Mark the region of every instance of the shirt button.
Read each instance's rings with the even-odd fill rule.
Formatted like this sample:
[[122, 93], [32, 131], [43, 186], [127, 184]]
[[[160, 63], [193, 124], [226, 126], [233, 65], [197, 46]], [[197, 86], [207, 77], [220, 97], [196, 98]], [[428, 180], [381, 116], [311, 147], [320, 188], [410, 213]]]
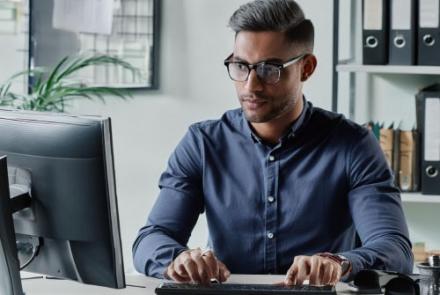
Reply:
[[270, 157], [269, 155], [269, 161], [274, 161], [275, 159], [275, 157], [271, 155]]
[[268, 238], [271, 239], [275, 236], [274, 235], [272, 232], [268, 232], [267, 235]]
[[268, 202], [271, 203], [275, 201], [275, 198], [273, 196], [269, 196], [268, 198]]

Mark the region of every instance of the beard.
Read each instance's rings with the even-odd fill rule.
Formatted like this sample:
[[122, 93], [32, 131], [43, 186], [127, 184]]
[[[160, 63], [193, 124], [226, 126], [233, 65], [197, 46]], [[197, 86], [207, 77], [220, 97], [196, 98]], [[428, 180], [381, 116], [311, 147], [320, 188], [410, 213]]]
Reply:
[[288, 113], [293, 111], [298, 101], [297, 97], [273, 97], [246, 95], [241, 95], [239, 98], [242, 109], [246, 119], [251, 123], [265, 123], [283, 116]]

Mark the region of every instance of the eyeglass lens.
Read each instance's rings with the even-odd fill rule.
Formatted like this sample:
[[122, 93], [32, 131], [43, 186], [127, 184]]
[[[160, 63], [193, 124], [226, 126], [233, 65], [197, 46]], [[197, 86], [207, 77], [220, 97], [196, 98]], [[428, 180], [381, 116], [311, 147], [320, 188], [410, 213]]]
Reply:
[[[256, 73], [259, 79], [266, 83], [274, 83], [278, 82], [280, 75], [280, 70], [277, 66], [270, 64], [266, 64], [262, 63], [264, 64], [259, 64], [255, 66]], [[232, 62], [228, 66], [230, 76], [233, 80], [242, 82], [247, 80], [250, 73], [250, 70], [247, 64]]]

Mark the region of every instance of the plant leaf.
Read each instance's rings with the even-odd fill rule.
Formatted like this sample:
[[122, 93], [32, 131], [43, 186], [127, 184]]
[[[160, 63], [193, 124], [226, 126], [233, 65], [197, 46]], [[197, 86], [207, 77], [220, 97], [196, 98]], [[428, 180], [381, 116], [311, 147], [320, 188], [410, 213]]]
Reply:
[[[105, 104], [105, 95], [111, 95], [125, 100], [132, 95], [127, 90], [102, 86], [88, 86], [84, 85], [79, 81], [68, 78], [81, 69], [91, 66], [103, 66], [108, 65], [115, 66], [119, 66], [130, 71], [135, 75], [141, 75], [140, 70], [123, 60], [117, 57], [105, 55], [98, 55], [82, 54], [75, 57], [64, 57], [51, 71], [41, 68], [37, 68], [30, 71], [22, 71], [10, 77], [7, 81], [0, 85], [0, 105], [8, 105], [23, 109], [41, 110], [50, 111], [63, 111], [69, 101], [80, 98], [92, 100], [98, 99]], [[34, 78], [30, 93], [21, 95], [11, 92], [11, 87], [14, 79], [24, 75], [28, 75]]]

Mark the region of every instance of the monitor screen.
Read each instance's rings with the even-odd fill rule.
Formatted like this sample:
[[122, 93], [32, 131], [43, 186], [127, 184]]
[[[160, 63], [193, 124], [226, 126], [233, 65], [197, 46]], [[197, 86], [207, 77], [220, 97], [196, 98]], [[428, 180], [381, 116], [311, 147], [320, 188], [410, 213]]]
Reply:
[[[0, 110], [0, 155], [7, 155], [10, 174], [10, 185], [21, 181], [30, 184], [31, 206], [13, 214], [20, 265], [26, 271], [44, 274], [55, 277], [75, 280], [83, 283], [116, 288], [125, 287], [114, 172], [110, 119], [90, 116], [73, 116], [64, 114], [9, 110]], [[26, 180], [16, 175], [29, 175]]]
[[19, 264], [17, 256], [16, 241], [12, 218], [12, 210], [10, 204], [10, 200], [6, 157], [2, 156], [0, 159], [0, 294], [15, 295], [23, 295], [23, 291], [22, 289], [19, 268]]

